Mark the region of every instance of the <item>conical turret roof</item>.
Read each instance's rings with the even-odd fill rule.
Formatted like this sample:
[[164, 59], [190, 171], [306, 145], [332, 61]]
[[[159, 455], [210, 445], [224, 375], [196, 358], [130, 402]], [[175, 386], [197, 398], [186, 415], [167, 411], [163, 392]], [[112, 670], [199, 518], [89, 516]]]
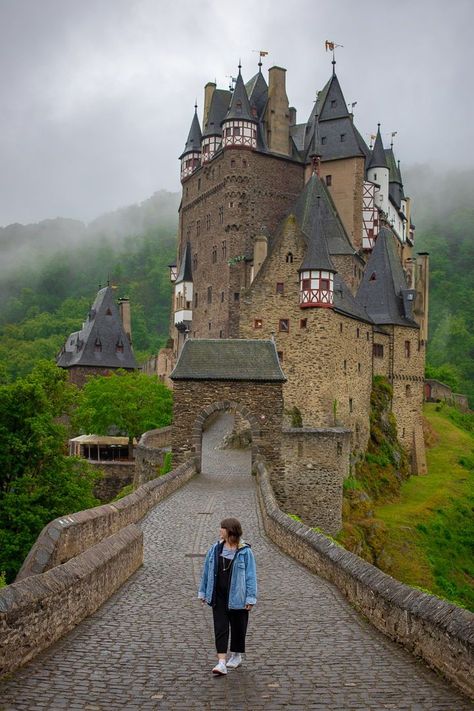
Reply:
[[193, 152], [200, 152], [201, 146], [202, 135], [198, 117], [197, 114], [197, 106], [195, 106], [195, 112], [192, 120], [190, 129], [183, 153], [181, 154], [180, 159], [186, 155]]
[[203, 128], [203, 137], [214, 136], [221, 136], [222, 131], [221, 124], [228, 110], [231, 99], [231, 91], [216, 89], [213, 93], [209, 110], [207, 120]]
[[318, 96], [317, 105], [317, 111], [319, 115], [319, 120], [322, 121], [344, 118], [349, 118], [350, 114], [338, 79], [335, 73], [334, 73]]
[[177, 284], [183, 282], [192, 282], [191, 252], [191, 247], [189, 242], [187, 242], [185, 248], [184, 253], [182, 257], [179, 269], [175, 282]]
[[224, 121], [231, 120], [242, 120], [258, 122], [256, 118], [252, 114], [249, 100], [242, 77], [239, 66], [239, 71], [232, 97], [230, 106]]
[[358, 290], [356, 299], [366, 310], [374, 322], [379, 325], [391, 324], [418, 327], [411, 316], [411, 310], [408, 305], [407, 295], [413, 292], [408, 287], [402, 265], [398, 256], [395, 243], [396, 238], [388, 228], [384, 227], [379, 231], [374, 248], [367, 263], [362, 281]]
[[317, 200], [316, 214], [312, 226], [308, 241], [306, 253], [302, 263], [300, 267], [300, 271], [307, 270], [317, 270], [337, 272], [330, 258], [325, 227], [323, 222], [322, 215], [321, 200], [318, 195]]
[[245, 86], [251, 108], [255, 107], [258, 117], [262, 118], [268, 99], [268, 86], [260, 70], [259, 72], [247, 82]]
[[378, 129], [376, 138], [370, 161], [367, 168], [388, 168], [385, 152], [381, 136], [380, 128], [380, 124], [378, 124]]

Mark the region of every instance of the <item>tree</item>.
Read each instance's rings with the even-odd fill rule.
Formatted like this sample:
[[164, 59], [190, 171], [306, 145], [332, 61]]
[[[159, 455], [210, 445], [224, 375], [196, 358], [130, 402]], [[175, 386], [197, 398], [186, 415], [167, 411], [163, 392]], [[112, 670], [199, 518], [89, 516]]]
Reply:
[[110, 375], [92, 377], [85, 385], [80, 395], [79, 404], [75, 412], [74, 421], [79, 428], [86, 432], [102, 435], [109, 434], [113, 431], [122, 433], [129, 437], [129, 459], [133, 457], [133, 438], [137, 439], [147, 430], [168, 426], [172, 421], [172, 393], [162, 382], [155, 377], [136, 372], [119, 370]]
[[65, 455], [66, 428], [57, 419], [62, 415], [69, 412], [74, 402], [76, 388], [67, 383], [67, 374], [50, 362], [41, 362], [28, 377], [0, 387], [0, 572], [5, 572], [7, 581], [11, 582], [42, 528], [52, 519], [97, 505], [98, 501], [93, 494], [93, 487], [98, 476], [87, 463]]

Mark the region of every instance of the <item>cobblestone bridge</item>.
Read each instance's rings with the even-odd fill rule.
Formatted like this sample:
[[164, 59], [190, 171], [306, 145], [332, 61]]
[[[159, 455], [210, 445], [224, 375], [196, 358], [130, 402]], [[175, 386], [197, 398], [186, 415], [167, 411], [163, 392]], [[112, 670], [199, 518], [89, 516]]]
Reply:
[[[207, 433], [203, 447], [203, 473], [158, 506], [142, 522], [145, 538], [145, 564], [108, 602], [70, 634], [0, 685], [0, 710], [47, 709], [115, 710], [176, 709], [244, 710], [275, 709], [350, 711], [359, 710], [463, 711], [474, 707], [448, 684], [356, 614], [337, 590], [280, 552], [265, 536], [258, 511], [254, 479], [250, 475], [248, 453], [221, 451], [216, 448], [229, 421], [222, 417]], [[251, 616], [245, 665], [224, 677], [214, 678], [210, 673], [214, 660], [211, 610], [202, 608], [195, 597], [204, 553], [216, 538], [222, 516], [235, 515], [243, 522], [245, 538], [251, 543], [257, 559], [259, 578], [259, 601]]]

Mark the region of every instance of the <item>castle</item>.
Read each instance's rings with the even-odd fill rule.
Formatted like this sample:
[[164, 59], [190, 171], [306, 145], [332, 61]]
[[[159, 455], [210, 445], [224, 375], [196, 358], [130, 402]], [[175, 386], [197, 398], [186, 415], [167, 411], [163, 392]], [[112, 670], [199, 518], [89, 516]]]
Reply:
[[169, 346], [158, 354], [156, 370], [167, 383], [186, 339], [274, 339], [287, 382], [284, 386], [285, 412], [298, 408], [305, 428], [326, 428], [341, 425], [351, 430], [351, 449], [355, 453], [364, 451], [369, 437], [370, 395], [373, 375], [385, 375], [393, 386], [393, 412], [397, 421], [399, 439], [412, 456], [413, 471], [423, 472], [425, 467], [421, 414], [428, 315], [428, 254], [413, 255], [414, 235], [410, 200], [404, 193], [400, 169], [392, 147], [384, 148], [379, 124], [373, 147], [368, 147], [355, 125], [337, 76], [334, 68], [307, 121], [299, 124], [286, 95], [286, 70], [276, 66], [269, 69], [267, 84], [260, 60], [257, 74], [244, 84], [240, 66], [233, 90], [218, 89], [214, 82], [205, 85], [202, 128], [195, 108], [187, 141], [180, 157], [182, 186], [177, 262], [171, 269], [174, 292]]

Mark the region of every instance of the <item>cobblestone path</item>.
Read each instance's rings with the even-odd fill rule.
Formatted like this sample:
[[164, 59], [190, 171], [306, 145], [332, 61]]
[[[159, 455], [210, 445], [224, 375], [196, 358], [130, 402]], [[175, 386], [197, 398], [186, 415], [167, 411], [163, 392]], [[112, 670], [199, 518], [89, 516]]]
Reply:
[[[254, 480], [249, 473], [249, 454], [242, 452], [222, 452], [215, 448], [230, 420], [221, 418], [207, 433], [204, 444], [203, 473], [154, 509], [142, 522], [145, 538], [145, 565], [105, 604], [74, 631], [0, 685], [0, 710], [5, 711], [25, 709], [129, 710], [148, 709], [271, 710], [276, 709], [349, 711], [356, 710], [463, 711], [474, 707], [422, 663], [383, 636], [357, 615], [335, 588], [280, 552], [265, 536], [257, 506]], [[211, 609], [202, 607], [195, 597], [204, 553], [217, 536], [221, 517], [235, 515], [243, 522], [245, 538], [251, 543], [257, 559], [259, 579], [259, 602], [251, 614], [245, 665], [223, 677], [214, 678], [211, 674], [214, 658]]]

